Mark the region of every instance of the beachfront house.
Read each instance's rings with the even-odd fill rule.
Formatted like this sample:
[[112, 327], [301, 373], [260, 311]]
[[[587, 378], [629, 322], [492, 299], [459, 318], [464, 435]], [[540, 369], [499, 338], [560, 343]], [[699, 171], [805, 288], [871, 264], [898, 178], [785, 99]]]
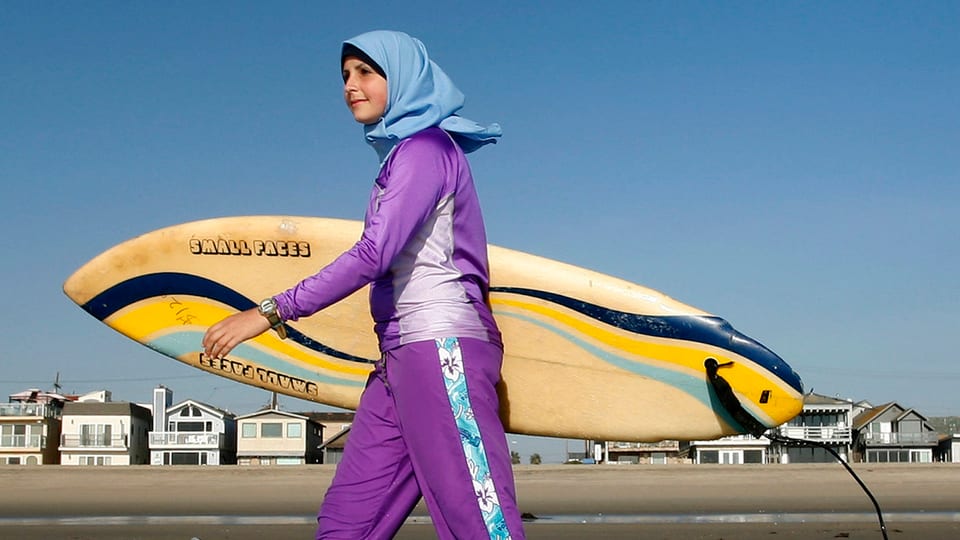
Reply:
[[9, 403], [0, 404], [0, 465], [37, 465], [60, 464], [60, 457], [58, 449], [62, 422], [62, 407], [69, 399], [59, 394], [40, 391], [39, 389], [32, 389], [9, 396]]
[[355, 415], [351, 412], [312, 412], [302, 414], [306, 415], [323, 426], [322, 434], [323, 438], [320, 447], [322, 454], [322, 463], [329, 464], [336, 464], [340, 463]]
[[603, 461], [608, 463], [651, 464], [666, 464], [686, 462], [680, 455], [680, 442], [676, 440], [666, 440], [652, 443], [640, 442], [605, 442], [603, 449], [604, 457]]
[[[856, 414], [872, 406], [865, 402], [855, 403], [850, 400], [810, 393], [804, 396], [803, 408], [799, 415], [777, 428], [777, 433], [785, 437], [815, 441], [828, 447], [839, 455], [845, 461], [850, 461], [853, 439], [853, 419]], [[837, 459], [824, 448], [809, 445], [776, 443], [771, 449], [772, 461], [782, 463], [832, 463]]]
[[956, 433], [952, 433], [941, 437], [938, 444], [937, 460], [941, 462], [952, 463], [960, 463], [960, 434]]
[[170, 389], [160, 386], [154, 390], [152, 404], [154, 413], [153, 429], [149, 441], [151, 465], [223, 465], [236, 463], [237, 446], [236, 417], [232, 413], [207, 404], [192, 400], [188, 400], [172, 405], [173, 394]]
[[237, 443], [237, 464], [242, 465], [294, 465], [323, 463], [323, 453], [321, 449], [323, 425], [304, 415], [271, 408], [237, 417], [239, 437]]
[[[734, 435], [711, 441], [692, 441], [681, 443], [681, 453], [697, 464], [806, 463], [832, 462], [836, 459], [826, 449], [804, 445], [774, 442], [764, 437], [756, 438], [751, 435]], [[871, 406], [863, 403], [857, 404], [847, 400], [811, 393], [804, 396], [804, 403], [800, 414], [785, 424], [774, 429], [776, 433], [785, 437], [817, 441], [833, 449], [845, 460], [849, 459], [853, 440], [852, 419], [858, 411]]]
[[913, 409], [904, 407], [894, 402], [867, 409], [854, 418], [853, 427], [855, 431], [854, 452], [858, 461], [872, 463], [931, 463], [934, 459], [934, 452], [938, 447], [940, 437], [924, 416]]
[[762, 464], [770, 462], [770, 441], [765, 437], [757, 438], [751, 435], [742, 434], [724, 437], [714, 440], [681, 441], [681, 454], [696, 464], [716, 464], [729, 465], [752, 464]]
[[64, 405], [59, 449], [61, 457], [61, 464], [67, 466], [121, 466], [147, 463], [149, 456], [148, 435], [152, 418], [149, 410], [134, 403], [110, 401], [107, 394], [103, 401], [92, 400], [69, 402]]

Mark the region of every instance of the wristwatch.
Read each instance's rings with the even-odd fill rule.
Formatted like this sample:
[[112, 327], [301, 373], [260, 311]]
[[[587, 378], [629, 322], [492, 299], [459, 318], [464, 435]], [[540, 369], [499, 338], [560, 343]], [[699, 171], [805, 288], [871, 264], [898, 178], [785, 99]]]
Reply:
[[263, 300], [259, 303], [258, 312], [267, 319], [270, 324], [272, 329], [277, 332], [281, 339], [285, 339], [287, 335], [286, 329], [279, 315], [277, 302], [271, 297]]

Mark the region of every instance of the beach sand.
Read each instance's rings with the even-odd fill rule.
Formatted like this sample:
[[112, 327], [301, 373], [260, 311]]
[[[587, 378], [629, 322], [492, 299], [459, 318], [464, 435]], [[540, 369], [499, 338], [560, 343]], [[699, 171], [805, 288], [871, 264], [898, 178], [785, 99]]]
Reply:
[[[517, 466], [515, 472], [521, 511], [539, 517], [525, 524], [527, 538], [534, 539], [758, 539], [882, 538], [873, 505], [854, 479], [838, 464], [757, 466], [683, 465], [583, 465]], [[54, 466], [0, 468], [0, 539], [134, 539], [235, 540], [312, 538], [315, 527], [313, 517], [335, 470], [333, 465], [290, 467], [115, 467], [81, 468]], [[854, 464], [854, 469], [877, 499], [883, 511], [889, 538], [901, 540], [960, 538], [960, 465], [932, 464]], [[436, 539], [422, 504], [396, 537], [403, 540]]]

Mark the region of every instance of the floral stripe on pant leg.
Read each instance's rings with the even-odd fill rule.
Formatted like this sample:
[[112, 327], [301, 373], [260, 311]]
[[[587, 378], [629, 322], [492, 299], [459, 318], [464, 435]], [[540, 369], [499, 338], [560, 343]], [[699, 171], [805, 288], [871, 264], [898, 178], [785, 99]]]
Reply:
[[469, 470], [471, 474], [478, 504], [491, 539], [496, 540], [507, 540], [511, 538], [500, 506], [498, 496], [491, 475], [479, 428], [473, 414], [468, 393], [461, 349], [457, 338], [438, 338], [436, 342], [445, 384], [451, 406], [460, 435]]

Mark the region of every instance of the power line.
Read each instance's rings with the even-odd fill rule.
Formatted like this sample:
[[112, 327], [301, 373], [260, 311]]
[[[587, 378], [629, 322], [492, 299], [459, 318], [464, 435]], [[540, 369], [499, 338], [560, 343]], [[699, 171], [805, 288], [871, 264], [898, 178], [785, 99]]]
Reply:
[[[170, 380], [193, 379], [207, 376], [210, 374], [200, 374], [196, 375], [162, 376], [127, 378], [99, 379], [67, 379], [61, 378], [60, 381], [61, 386], [65, 384], [77, 384], [82, 383], [86, 384], [95, 383], [118, 382], [137, 382], [152, 381], [160, 379], [165, 380]], [[50, 382], [48, 378], [41, 380], [8, 380], [3, 382], [9, 384], [46, 384]]]

